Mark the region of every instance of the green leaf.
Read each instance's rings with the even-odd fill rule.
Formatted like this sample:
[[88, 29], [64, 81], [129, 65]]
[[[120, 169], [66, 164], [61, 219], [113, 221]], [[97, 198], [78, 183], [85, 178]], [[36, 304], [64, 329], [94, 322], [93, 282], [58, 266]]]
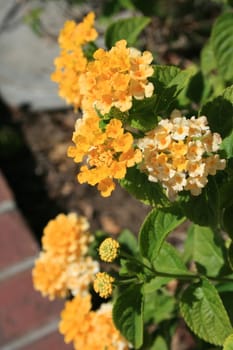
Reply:
[[152, 350], [168, 350], [168, 347], [164, 338], [160, 336], [158, 336], [155, 340], [151, 348], [149, 349]]
[[186, 238], [184, 242], [184, 245], [182, 257], [184, 262], [187, 263], [192, 260], [193, 260], [193, 250], [194, 234], [193, 225], [189, 225], [188, 230], [187, 228], [187, 233]]
[[230, 334], [224, 342], [223, 346], [223, 350], [233, 350], [233, 334], [231, 334], [231, 336]]
[[233, 86], [230, 86], [223, 91], [221, 96], [217, 97], [211, 101], [207, 102], [202, 108], [200, 114], [207, 116], [208, 121], [211, 131], [220, 133], [223, 138], [227, 136], [231, 131], [233, 127]]
[[220, 93], [224, 88], [224, 83], [222, 79], [219, 75], [216, 74], [217, 68], [217, 66], [213, 50], [213, 48], [210, 41], [208, 41], [201, 51], [201, 61], [200, 63], [201, 67], [201, 71], [203, 75], [204, 81], [204, 88], [201, 103], [203, 103], [209, 99], [210, 97], [214, 97]]
[[233, 270], [233, 242], [231, 241], [229, 248], [228, 246], [228, 252], [227, 250], [228, 254], [228, 258], [229, 264], [232, 270]]
[[233, 104], [233, 85], [230, 86], [229, 86], [223, 91], [223, 95], [224, 99], [225, 99]]
[[159, 183], [155, 183], [148, 181], [148, 176], [145, 174], [139, 171], [136, 167], [132, 167], [127, 169], [127, 173], [124, 179], [119, 181], [120, 185], [128, 191], [132, 195], [136, 198], [144, 203], [152, 206], [163, 205], [169, 203], [168, 199], [164, 193], [162, 188]]
[[150, 80], [154, 85], [155, 93], [157, 97], [154, 113], [157, 114], [163, 113], [168, 114], [174, 107], [174, 103], [176, 99], [182, 90], [188, 85], [191, 78], [196, 72], [196, 68], [192, 67], [182, 71], [176, 67], [172, 66], [159, 66], [154, 65], [154, 73]]
[[126, 40], [128, 44], [128, 46], [133, 46], [135, 43], [139, 35], [145, 27], [149, 24], [151, 20], [149, 17], [141, 16], [139, 17], [135, 17], [124, 19], [119, 20], [111, 24], [107, 29], [105, 33], [105, 43], [108, 49], [115, 45], [116, 42], [122, 39]]
[[129, 110], [127, 118], [127, 123], [129, 123], [132, 127], [144, 132], [152, 129], [157, 125], [158, 121], [157, 122], [157, 117], [154, 112], [157, 97], [158, 96], [154, 95], [152, 97], [143, 99], [144, 100], [139, 100], [133, 99], [133, 104], [131, 109]]
[[143, 290], [144, 294], [151, 293], [159, 289], [173, 279], [174, 278], [168, 277], [161, 277], [155, 276], [157, 277], [153, 277], [149, 282], [144, 283], [144, 287]]
[[216, 70], [217, 66], [217, 65], [213, 49], [213, 46], [212, 46], [210, 41], [208, 41], [201, 51], [201, 60], [200, 65], [201, 63], [201, 69], [204, 75], [210, 75], [208, 74]]
[[183, 209], [185, 214], [190, 220], [196, 224], [203, 226], [209, 226], [214, 228], [218, 225], [219, 211], [219, 191], [217, 185], [213, 176], [209, 176], [208, 180], [208, 184], [204, 188], [201, 194], [197, 196], [190, 195], [187, 201], [184, 201], [183, 205]]
[[27, 24], [32, 30], [36, 35], [42, 35], [42, 34], [41, 15], [43, 11], [44, 10], [40, 7], [38, 7], [31, 10], [25, 15], [23, 19], [25, 24]]
[[223, 345], [225, 340], [232, 332], [232, 327], [229, 318], [215, 287], [206, 279], [202, 279], [199, 283], [191, 284], [184, 292], [181, 298], [180, 305], [181, 314], [187, 324], [198, 337], [212, 344], [219, 345]]
[[222, 301], [224, 306], [227, 311], [229, 317], [231, 321], [232, 324], [233, 320], [233, 300], [232, 296], [233, 288], [233, 283], [231, 282], [226, 282], [223, 284], [217, 285], [216, 288], [217, 289]]
[[168, 234], [182, 223], [185, 219], [185, 217], [181, 216], [179, 212], [174, 209], [155, 209], [151, 211], [145, 220], [143, 224], [139, 233], [139, 239], [140, 249], [142, 256], [146, 258], [152, 262], [156, 259], [160, 251], [162, 245]]
[[193, 258], [197, 265], [199, 271], [209, 276], [218, 276], [220, 272], [224, 265], [226, 256], [226, 250], [224, 246], [224, 242], [222, 238], [218, 235], [210, 228], [196, 225], [192, 225], [191, 229], [193, 237]]
[[224, 151], [225, 153], [225, 157], [228, 159], [232, 157], [233, 157], [233, 129], [230, 134], [226, 137], [223, 140], [220, 146], [220, 149]]
[[162, 321], [167, 320], [171, 318], [174, 310], [176, 301], [175, 298], [170, 295], [164, 293], [160, 291], [158, 291], [150, 294], [146, 294], [145, 296], [144, 311], [144, 321], [147, 322], [152, 321], [157, 324], [161, 322]]
[[223, 14], [219, 16], [213, 27], [211, 35], [211, 44], [212, 44], [215, 57], [218, 69], [221, 74], [226, 81], [233, 81], [233, 72], [232, 68], [233, 64], [233, 29], [232, 31], [233, 25], [233, 12], [229, 12]]
[[233, 212], [233, 204], [225, 208], [225, 209], [223, 213], [223, 227], [226, 232], [227, 232], [231, 239], [233, 239], [233, 222], [232, 218]]
[[150, 77], [150, 82], [151, 80], [154, 84], [156, 88], [156, 92], [157, 94], [161, 94], [175, 77], [181, 72], [181, 69], [175, 66], [161, 65], [154, 65], [153, 68], [154, 68], [154, 72], [152, 77]]
[[130, 230], [126, 229], [124, 229], [120, 234], [117, 239], [121, 247], [122, 250], [122, 248], [125, 250], [129, 253], [133, 253], [133, 254], [138, 252], [138, 245], [137, 240], [135, 236]]
[[167, 242], [164, 242], [160, 250], [158, 255], [153, 262], [153, 264], [156, 270], [160, 272], [167, 272], [177, 274], [183, 274], [183, 273], [187, 274], [189, 272], [188, 271], [177, 249]]
[[220, 193], [220, 206], [221, 208], [225, 208], [229, 206], [233, 205], [233, 198], [232, 194], [233, 190], [233, 179], [223, 179], [225, 180], [221, 187], [220, 188], [219, 195]]
[[117, 328], [126, 339], [137, 349], [142, 345], [143, 341], [143, 319], [142, 315], [143, 311], [143, 296], [141, 290], [142, 287], [139, 285], [132, 285], [122, 293], [116, 300], [113, 307], [113, 314], [112, 312], [114, 322]]
[[[162, 113], [166, 112], [168, 114], [176, 107], [176, 103], [179, 107], [178, 98], [180, 93], [189, 85], [191, 78], [195, 75], [197, 70], [195, 66], [190, 66], [190, 67], [177, 73], [170, 81], [168, 85], [166, 87], [163, 92], [159, 93], [158, 92], [158, 96], [155, 108], [155, 113], [159, 114]], [[156, 85], [154, 81], [155, 92], [156, 94]], [[177, 103], [176, 101], [177, 98]]]

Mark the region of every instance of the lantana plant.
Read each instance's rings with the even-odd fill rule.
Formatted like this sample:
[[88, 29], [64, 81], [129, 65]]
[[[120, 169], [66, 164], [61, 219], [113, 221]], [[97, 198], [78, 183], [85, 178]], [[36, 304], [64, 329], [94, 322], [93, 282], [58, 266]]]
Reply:
[[[182, 319], [196, 341], [195, 349], [233, 349], [233, 219], [233, 50], [233, 12], [228, 9], [216, 19], [209, 40], [201, 52], [200, 65], [193, 64], [184, 69], [174, 66], [157, 64], [152, 53], [135, 48], [137, 37], [150, 20], [146, 17], [137, 17], [120, 20], [112, 24], [106, 31], [104, 48], [99, 48], [96, 41], [98, 34], [94, 25], [95, 14], [91, 12], [78, 24], [68, 20], [59, 34], [60, 55], [55, 61], [55, 69], [51, 79], [58, 83], [60, 96], [82, 113], [74, 125], [73, 143], [66, 152], [77, 164], [77, 181], [97, 187], [102, 197], [109, 197], [115, 189], [117, 182], [134, 197], [151, 208], [138, 233], [132, 233], [126, 229], [114, 239], [103, 233], [90, 233], [88, 221], [74, 213], [61, 214], [49, 222], [44, 231], [42, 250], [33, 270], [34, 287], [50, 299], [58, 297], [67, 298], [59, 327], [67, 342], [72, 342], [76, 350], [134, 349], [166, 350], [172, 348], [172, 340], [175, 330]], [[169, 235], [181, 226], [188, 228], [182, 247], [172, 244]], [[96, 306], [92, 300], [97, 293], [100, 298]]]

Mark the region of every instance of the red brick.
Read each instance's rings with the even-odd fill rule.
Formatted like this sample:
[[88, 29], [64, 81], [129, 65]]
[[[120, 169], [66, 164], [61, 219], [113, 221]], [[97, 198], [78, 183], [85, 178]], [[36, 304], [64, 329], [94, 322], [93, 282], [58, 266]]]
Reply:
[[53, 350], [51, 349], [58, 350], [73, 350], [74, 348], [72, 344], [73, 343], [67, 344], [65, 344], [64, 341], [64, 337], [60, 334], [57, 332], [55, 332], [51, 334], [26, 347], [25, 347], [21, 350]]
[[1, 303], [0, 316], [0, 346], [14, 340], [23, 335], [44, 325], [54, 320], [59, 317], [60, 312], [65, 303], [61, 300], [51, 302], [47, 298], [43, 298], [40, 293], [34, 290], [32, 283], [31, 270], [27, 271], [1, 282], [0, 287], [0, 299]]
[[0, 203], [4, 201], [10, 201], [10, 200], [14, 201], [13, 195], [3, 175], [1, 171], [0, 172]]
[[0, 258], [0, 269], [16, 263], [28, 257], [33, 256], [38, 253], [38, 248], [36, 243], [30, 231], [22, 217], [19, 212], [16, 210], [0, 214], [0, 247], [1, 251]]

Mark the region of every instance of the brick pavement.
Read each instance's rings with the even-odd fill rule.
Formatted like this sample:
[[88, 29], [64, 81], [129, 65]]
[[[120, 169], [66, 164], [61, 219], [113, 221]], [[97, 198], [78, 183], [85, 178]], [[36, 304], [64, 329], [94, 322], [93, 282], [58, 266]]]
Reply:
[[33, 289], [31, 273], [34, 261], [38, 254], [39, 248], [30, 230], [16, 205], [14, 197], [3, 175], [0, 170], [0, 350], [48, 350], [52, 349], [59, 350], [71, 350], [73, 347], [64, 343], [63, 338], [57, 331], [57, 327], [60, 311], [63, 306], [63, 302], [57, 301], [52, 302], [44, 298], [37, 292]]

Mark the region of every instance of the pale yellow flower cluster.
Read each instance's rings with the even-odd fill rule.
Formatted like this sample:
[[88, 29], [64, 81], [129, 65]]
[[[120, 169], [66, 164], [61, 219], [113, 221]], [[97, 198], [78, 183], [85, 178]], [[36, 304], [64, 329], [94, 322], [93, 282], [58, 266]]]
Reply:
[[129, 344], [121, 335], [114, 325], [112, 318], [112, 306], [110, 303], [101, 305], [100, 309], [96, 311], [91, 311], [91, 298], [89, 294], [85, 296], [77, 295], [74, 299], [66, 302], [65, 307], [61, 314], [61, 320], [59, 326], [59, 330], [65, 337], [65, 342], [68, 343], [72, 341], [76, 350], [125, 350], [129, 349]]
[[77, 24], [73, 21], [67, 21], [61, 31], [58, 39], [61, 50], [60, 56], [56, 58], [54, 62], [55, 66], [55, 72], [51, 75], [51, 79], [59, 84], [59, 95], [66, 100], [66, 102], [73, 105], [76, 109], [80, 107], [81, 102], [81, 98], [79, 81], [80, 75], [86, 71], [87, 61], [83, 51], [83, 46], [89, 42], [94, 41], [98, 35], [96, 31], [93, 27], [95, 17], [93, 11], [84, 18], [83, 22]]
[[73, 213], [67, 215], [63, 214], [59, 214], [56, 218], [50, 221], [45, 228], [42, 240], [42, 251], [39, 257], [35, 262], [35, 266], [32, 272], [34, 285], [34, 288], [39, 291], [45, 296], [47, 296], [51, 299], [58, 297], [65, 297], [70, 292], [74, 295], [77, 293], [87, 293], [89, 285], [94, 280], [94, 276], [99, 270], [99, 264], [87, 255], [88, 248], [93, 238], [89, 231], [89, 225], [87, 221], [84, 217], [80, 217]]
[[195, 118], [194, 116], [189, 119], [181, 115], [180, 111], [174, 110], [169, 119], [162, 119], [156, 128], [147, 133], [145, 137], [139, 140], [138, 145], [142, 151], [143, 159], [141, 170], [147, 173], [149, 181], [156, 182], [160, 182], [166, 190], [170, 200], [174, 200], [178, 192], [185, 190], [190, 191], [192, 195], [198, 196], [208, 182], [207, 175], [215, 175], [217, 170], [224, 170], [226, 163], [225, 159], [221, 159], [217, 153], [222, 140], [218, 133], [211, 133], [205, 116]]
[[132, 134], [128, 132], [124, 132], [121, 121], [117, 119], [112, 119], [106, 127], [106, 131], [102, 131], [99, 126], [99, 118], [94, 111], [90, 111], [83, 116], [83, 118], [77, 121], [75, 131], [72, 139], [75, 145], [68, 148], [68, 156], [73, 157], [75, 162], [80, 162], [85, 160], [86, 164], [82, 166], [78, 175], [78, 181], [81, 183], [87, 183], [93, 186], [98, 184], [98, 189], [104, 197], [109, 196], [115, 187], [114, 179], [121, 179], [125, 176], [127, 168], [133, 166], [141, 161], [141, 153], [139, 149], [134, 149], [133, 143], [134, 141]]
[[103, 49], [98, 49], [93, 56], [94, 60], [88, 63], [86, 73], [81, 75], [80, 80], [80, 91], [83, 96], [82, 107], [84, 110], [88, 110], [94, 106], [103, 114], [108, 113], [113, 106], [123, 112], [129, 110], [132, 106], [132, 98], [141, 99], [152, 96], [154, 87], [152, 83], [148, 82], [148, 77], [153, 76], [153, 69], [150, 65], [153, 58], [151, 53], [147, 51], [142, 53], [134, 48], [126, 48], [127, 42], [124, 40], [120, 40], [108, 52]]

